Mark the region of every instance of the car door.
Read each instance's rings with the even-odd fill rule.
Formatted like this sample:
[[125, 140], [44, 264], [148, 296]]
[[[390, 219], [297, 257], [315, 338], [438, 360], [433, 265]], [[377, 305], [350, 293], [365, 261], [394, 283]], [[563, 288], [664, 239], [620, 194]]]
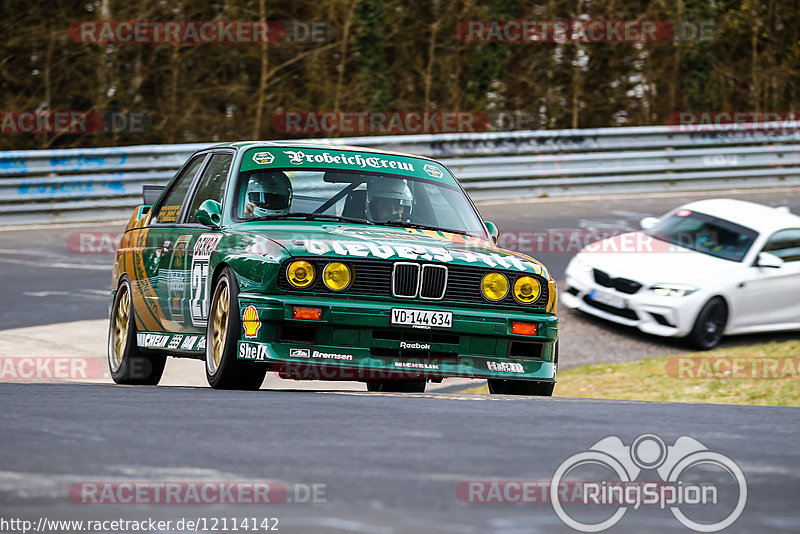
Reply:
[[186, 197], [179, 223], [175, 226], [171, 243], [164, 248], [160, 261], [161, 279], [166, 282], [159, 286], [160, 306], [165, 312], [171, 331], [182, 333], [204, 333], [207, 322], [208, 308], [209, 258], [222, 236], [221, 231], [201, 225], [197, 219], [197, 210], [204, 201], [211, 199], [223, 203], [224, 192], [233, 159], [233, 152], [212, 152], [198, 179]]
[[161, 256], [166, 248], [175, 240], [172, 234], [179, 219], [182, 204], [205, 161], [207, 154], [199, 154], [188, 160], [169, 184], [167, 189], [155, 205], [147, 227], [133, 231], [137, 233], [131, 238], [137, 247], [137, 252], [134, 256], [132, 266], [129, 270], [133, 287], [132, 295], [138, 330], [154, 332], [169, 331], [167, 321], [169, 317], [160, 306], [159, 291], [162, 285], [167, 282], [160, 279]]
[[752, 266], [747, 270], [746, 279], [739, 284], [735, 301], [737, 312], [732, 327], [755, 328], [762, 326], [767, 329], [773, 324], [800, 322], [800, 228], [790, 228], [775, 232], [766, 241], [760, 252], [768, 252], [781, 258], [785, 262], [779, 267], [764, 267]]

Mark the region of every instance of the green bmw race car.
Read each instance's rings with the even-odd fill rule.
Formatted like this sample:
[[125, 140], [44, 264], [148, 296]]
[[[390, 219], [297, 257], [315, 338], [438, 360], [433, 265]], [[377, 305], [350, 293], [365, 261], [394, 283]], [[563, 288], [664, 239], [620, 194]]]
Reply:
[[558, 360], [557, 286], [545, 267], [533, 258], [496, 247], [497, 227], [483, 219], [450, 171], [439, 162], [419, 156], [354, 147], [282, 142], [245, 142], [217, 146], [194, 153], [165, 188], [145, 186], [144, 205], [137, 207], [122, 237], [115, 257], [108, 349], [110, 373], [117, 384], [158, 384], [168, 356], [203, 359], [209, 384], [214, 388], [259, 389], [269, 369], [285, 379], [363, 380], [371, 391], [423, 392], [427, 382], [450, 377], [487, 378], [492, 393], [552, 395]]

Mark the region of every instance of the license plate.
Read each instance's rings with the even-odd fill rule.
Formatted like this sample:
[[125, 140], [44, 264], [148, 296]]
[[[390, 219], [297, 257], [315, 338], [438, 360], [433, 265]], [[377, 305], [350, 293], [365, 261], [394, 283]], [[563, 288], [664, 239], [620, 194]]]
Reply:
[[626, 300], [615, 295], [593, 289], [588, 295], [591, 300], [619, 309], [624, 309], [628, 306]]
[[407, 326], [426, 329], [435, 328], [443, 328], [447, 329], [452, 328], [452, 323], [453, 313], [448, 311], [439, 311], [421, 310], [398, 308], [391, 309], [391, 326]]

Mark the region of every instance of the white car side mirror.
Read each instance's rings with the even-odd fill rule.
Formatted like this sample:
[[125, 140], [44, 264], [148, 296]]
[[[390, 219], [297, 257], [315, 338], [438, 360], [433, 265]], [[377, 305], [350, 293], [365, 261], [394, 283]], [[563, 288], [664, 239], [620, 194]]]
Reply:
[[758, 256], [756, 261], [755, 266], [759, 267], [772, 268], [779, 268], [783, 265], [784, 261], [779, 257], [773, 254], [766, 252], [761, 252]]
[[656, 217], [649, 216], [641, 219], [639, 223], [642, 229], [649, 230], [656, 226], [660, 220], [660, 219]]

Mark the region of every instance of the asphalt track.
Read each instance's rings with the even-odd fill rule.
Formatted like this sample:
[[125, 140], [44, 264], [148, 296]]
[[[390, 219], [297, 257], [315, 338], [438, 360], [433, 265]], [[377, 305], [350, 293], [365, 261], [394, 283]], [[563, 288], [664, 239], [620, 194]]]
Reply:
[[[618, 436], [627, 446], [642, 433], [654, 433], [670, 445], [681, 436], [690, 436], [736, 463], [744, 473], [748, 492], [744, 512], [727, 532], [797, 532], [800, 528], [797, 492], [800, 487], [798, 410], [792, 408], [702, 405], [508, 397], [289, 391], [229, 392], [192, 388], [85, 385], [1, 384], [0, 483], [0, 516], [5, 517], [64, 519], [278, 517], [280, 532], [465, 533], [569, 532], [548, 503], [534, 502], [512, 504], [471, 502], [457, 488], [468, 481], [550, 481], [559, 464], [608, 436]], [[70, 497], [70, 487], [86, 482], [166, 482], [277, 481], [288, 487], [290, 500], [297, 485], [319, 488], [317, 503], [181, 505], [177, 504], [84, 504]], [[630, 510], [610, 532], [690, 532], [667, 511], [649, 504]], [[717, 472], [704, 478], [704, 483], [728, 484], [727, 475]], [[643, 471], [636, 480], [659, 480], [654, 472]]]
[[[0, 518], [97, 519], [278, 518], [280, 532], [431, 532], [454, 533], [570, 532], [548, 503], [532, 502], [523, 504], [464, 502], [457, 488], [470, 481], [549, 481], [561, 463], [608, 436], [618, 436], [627, 446], [645, 432], [658, 435], [669, 445], [686, 435], [734, 461], [745, 475], [748, 491], [746, 507], [729, 532], [800, 532], [800, 510], [797, 505], [800, 476], [798, 409], [786, 408], [530, 398], [454, 394], [394, 395], [351, 391], [263, 390], [256, 392], [223, 392], [197, 387], [125, 387], [97, 384], [0, 384]], [[106, 317], [111, 255], [74, 254], [67, 246], [68, 234], [89, 230], [114, 232], [119, 225], [0, 231], [0, 338], [3, 329]], [[90, 481], [121, 482], [222, 482], [277, 481], [294, 490], [321, 484], [325, 494], [318, 502], [247, 505], [76, 504], [70, 497], [71, 486]], [[675, 197], [599, 199], [481, 205], [482, 214], [508, 232], [528, 232], [534, 229], [634, 229], [641, 216], [661, 213], [698, 195]], [[691, 532], [666, 510], [646, 505], [630, 510], [610, 532]], [[641, 346], [667, 353], [677, 348], [665, 340], [641, 339], [633, 332], [588, 319], [570, 332], [605, 336], [609, 344], [629, 343], [628, 357], [641, 358]], [[785, 205], [800, 213], [798, 191], [780, 190], [726, 195]], [[546, 251], [536, 254], [560, 279], [571, 253]], [[597, 351], [597, 341], [590, 336], [570, 350], [573, 354]], [[704, 473], [704, 481], [724, 486], [724, 473]], [[754, 343], [781, 338], [768, 335], [744, 338]], [[659, 480], [650, 470], [636, 480]], [[19, 531], [0, 525], [2, 532]]]

